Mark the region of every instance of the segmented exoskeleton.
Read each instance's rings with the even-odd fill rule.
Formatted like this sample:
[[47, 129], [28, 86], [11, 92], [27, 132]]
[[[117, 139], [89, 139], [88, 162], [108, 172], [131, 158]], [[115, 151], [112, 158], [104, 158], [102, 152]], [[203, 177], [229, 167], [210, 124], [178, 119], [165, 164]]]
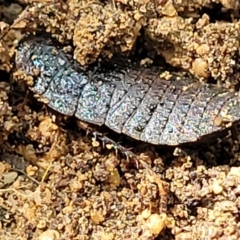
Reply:
[[222, 130], [228, 127], [227, 123], [231, 123], [240, 119], [240, 99], [237, 93], [216, 87], [215, 85], [203, 84], [196, 80], [188, 78], [180, 79], [174, 75], [169, 79], [161, 75], [161, 71], [156, 67], [145, 68], [137, 64], [115, 64], [109, 65], [99, 64], [86, 70], [81, 67], [66, 55], [63, 51], [41, 39], [35, 38], [23, 42], [19, 47], [16, 56], [16, 67], [21, 70], [27, 75], [33, 77], [34, 85], [30, 87], [33, 92], [45, 98], [49, 107], [65, 115], [71, 116], [75, 115], [79, 120], [98, 125], [105, 125], [116, 132], [125, 134], [135, 139], [158, 145], [178, 145], [183, 143], [194, 142], [203, 137]]

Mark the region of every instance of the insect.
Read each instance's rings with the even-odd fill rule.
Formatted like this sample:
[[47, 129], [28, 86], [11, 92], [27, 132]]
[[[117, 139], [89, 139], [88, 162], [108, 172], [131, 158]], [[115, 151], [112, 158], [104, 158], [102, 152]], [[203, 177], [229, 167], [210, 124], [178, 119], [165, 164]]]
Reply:
[[16, 67], [22, 71], [33, 80], [33, 85], [29, 87], [34, 93], [46, 100], [49, 107], [67, 116], [75, 116], [82, 121], [100, 126], [104, 125], [116, 132], [125, 134], [135, 139], [157, 145], [169, 145], [174, 146], [199, 140], [216, 132], [220, 132], [229, 127], [229, 123], [234, 123], [240, 119], [240, 98], [237, 93], [208, 84], [203, 84], [196, 80], [188, 78], [180, 78], [173, 74], [170, 79], [160, 75], [161, 71], [156, 67], [142, 67], [137, 64], [113, 64], [109, 66], [103, 63], [85, 70], [49, 41], [36, 38], [21, 42], [16, 55]]

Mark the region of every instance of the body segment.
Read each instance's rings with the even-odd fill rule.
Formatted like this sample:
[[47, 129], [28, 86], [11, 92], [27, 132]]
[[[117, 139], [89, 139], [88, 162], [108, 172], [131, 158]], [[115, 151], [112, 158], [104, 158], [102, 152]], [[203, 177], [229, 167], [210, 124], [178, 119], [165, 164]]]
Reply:
[[[237, 93], [218, 88], [213, 85], [203, 84], [193, 79], [186, 78], [180, 79], [173, 75], [170, 79], [166, 79], [156, 67], [145, 68], [135, 64], [116, 64], [108, 65], [102, 64], [85, 70], [79, 66], [62, 51], [51, 45], [45, 45], [42, 41], [30, 40], [20, 44], [16, 59], [16, 66], [28, 76], [33, 76], [34, 85], [30, 87], [33, 92], [45, 98], [49, 107], [63, 114], [70, 116], [75, 115], [79, 120], [98, 125], [105, 125], [116, 132], [125, 134], [135, 139], [158, 145], [178, 145], [183, 143], [194, 142], [213, 133], [225, 129], [227, 123], [238, 121], [240, 117], [240, 99]], [[216, 119], [221, 119], [221, 124], [216, 124]]]

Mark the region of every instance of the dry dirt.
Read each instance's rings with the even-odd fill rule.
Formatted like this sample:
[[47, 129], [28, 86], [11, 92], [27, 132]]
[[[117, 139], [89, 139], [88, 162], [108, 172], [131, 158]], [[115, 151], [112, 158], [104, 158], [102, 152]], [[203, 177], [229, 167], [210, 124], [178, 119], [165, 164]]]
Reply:
[[14, 53], [19, 41], [30, 35], [37, 33], [48, 33], [59, 42], [71, 50], [74, 57], [80, 64], [87, 65], [101, 58], [106, 58], [118, 54], [130, 57], [134, 54], [144, 52], [148, 58], [163, 57], [167, 63], [181, 71], [188, 71], [201, 81], [210, 81], [227, 88], [239, 89], [239, 73], [240, 6], [238, 0], [200, 0], [196, 1], [182, 0], [111, 0], [107, 1], [91, 0], [32, 0], [6, 1], [0, 0], [0, 7], [0, 142], [1, 146], [0, 177], [0, 239], [32, 239], [45, 240], [68, 239], [72, 240], [83, 239], [144, 239], [240, 239], [240, 169], [239, 165], [240, 153], [240, 135], [238, 129], [231, 134], [210, 144], [192, 146], [185, 148], [159, 148], [115, 136], [116, 141], [121, 140], [121, 145], [132, 149], [119, 151], [114, 144], [106, 144], [91, 133], [80, 129], [75, 119], [70, 119], [53, 112], [34, 98], [25, 84], [14, 81], [11, 77], [14, 70]]

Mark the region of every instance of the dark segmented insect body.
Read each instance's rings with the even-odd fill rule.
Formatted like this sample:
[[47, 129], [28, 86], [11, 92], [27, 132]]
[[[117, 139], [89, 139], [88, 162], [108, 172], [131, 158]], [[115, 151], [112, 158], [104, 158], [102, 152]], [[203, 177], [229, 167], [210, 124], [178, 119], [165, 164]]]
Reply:
[[[34, 84], [31, 90], [47, 99], [49, 107], [63, 114], [70, 116], [74, 115], [80, 120], [100, 126], [104, 124], [116, 132], [125, 134], [135, 139], [158, 145], [177, 145], [197, 141], [203, 137], [222, 130], [227, 127], [226, 123], [238, 121], [240, 117], [240, 99], [237, 93], [211, 85], [199, 83], [197, 80], [186, 78], [180, 80], [174, 75], [168, 80], [160, 76], [160, 71], [155, 67], [146, 68], [130, 63], [128, 67], [121, 64], [114, 64], [110, 67], [104, 64], [85, 70], [78, 65], [62, 51], [51, 45], [48, 45], [37, 39], [26, 41], [20, 45], [16, 58], [16, 66], [28, 75], [34, 76]], [[216, 124], [218, 118], [222, 124]]]

